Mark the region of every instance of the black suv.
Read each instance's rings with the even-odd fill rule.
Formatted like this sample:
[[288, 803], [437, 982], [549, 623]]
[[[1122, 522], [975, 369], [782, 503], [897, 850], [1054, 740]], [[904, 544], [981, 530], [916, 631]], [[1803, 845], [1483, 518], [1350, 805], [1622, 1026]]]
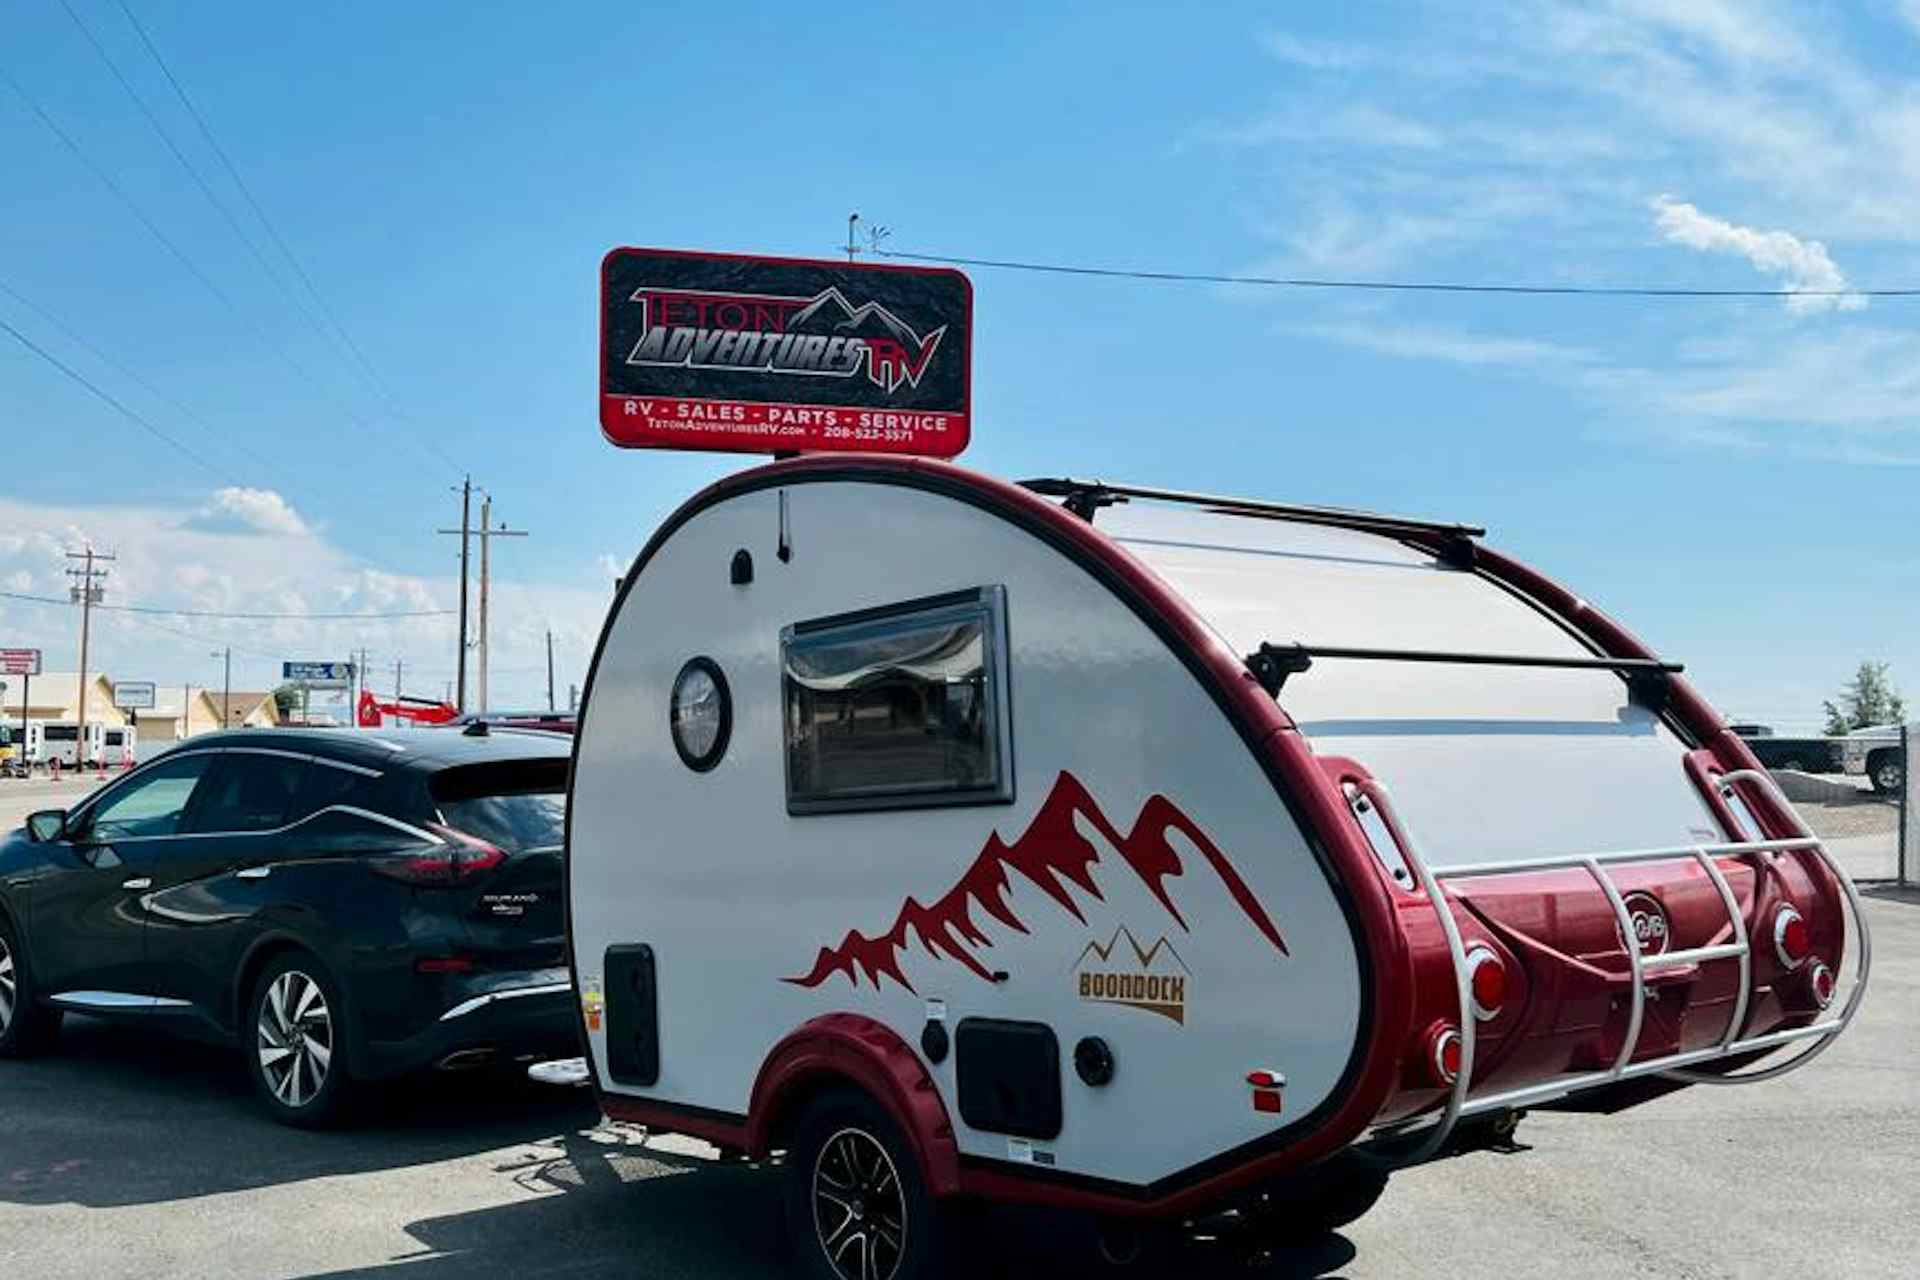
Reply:
[[562, 853], [569, 738], [479, 726], [470, 730], [240, 731], [207, 734], [160, 755], [67, 811], [43, 810], [0, 844], [0, 1059], [46, 1047], [65, 1012], [149, 1020], [238, 1045], [264, 1106], [284, 1122], [317, 1126], [339, 1118], [353, 1084], [404, 1072], [580, 1053], [564, 950]]

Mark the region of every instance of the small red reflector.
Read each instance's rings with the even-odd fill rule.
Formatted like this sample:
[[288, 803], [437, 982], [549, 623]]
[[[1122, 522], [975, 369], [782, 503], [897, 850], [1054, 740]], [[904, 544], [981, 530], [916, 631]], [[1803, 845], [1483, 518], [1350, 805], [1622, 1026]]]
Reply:
[[455, 955], [438, 957], [424, 957], [417, 960], [415, 967], [418, 973], [463, 973], [473, 971], [476, 962], [469, 956]]
[[1277, 1088], [1283, 1085], [1284, 1079], [1278, 1072], [1263, 1069], [1250, 1072], [1247, 1076], [1247, 1083], [1256, 1088]]
[[1283, 1106], [1281, 1092], [1276, 1089], [1256, 1089], [1252, 1094], [1253, 1109], [1257, 1112], [1276, 1114], [1281, 1113]]
[[1449, 1081], [1456, 1079], [1460, 1068], [1462, 1048], [1458, 1034], [1450, 1034], [1442, 1043], [1440, 1051], [1440, 1064], [1442, 1072]]
[[1437, 1025], [1427, 1033], [1428, 1065], [1439, 1084], [1452, 1086], [1459, 1077], [1462, 1055], [1462, 1043], [1459, 1031], [1451, 1025]]
[[1808, 928], [1804, 920], [1796, 917], [1788, 922], [1783, 932], [1783, 945], [1789, 954], [1796, 957], [1805, 956], [1809, 946]]

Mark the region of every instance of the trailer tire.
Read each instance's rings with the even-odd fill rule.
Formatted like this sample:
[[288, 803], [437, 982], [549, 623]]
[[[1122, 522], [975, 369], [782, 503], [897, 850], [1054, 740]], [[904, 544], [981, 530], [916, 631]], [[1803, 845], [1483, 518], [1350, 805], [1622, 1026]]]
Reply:
[[930, 1280], [940, 1274], [942, 1248], [938, 1207], [926, 1188], [913, 1149], [887, 1112], [864, 1093], [837, 1089], [820, 1095], [805, 1106], [795, 1123], [787, 1157], [783, 1197], [788, 1235], [802, 1273], [820, 1280]]
[[1297, 1244], [1316, 1240], [1358, 1220], [1373, 1208], [1387, 1188], [1388, 1173], [1361, 1165], [1339, 1162], [1313, 1170], [1311, 1174], [1273, 1186], [1255, 1205], [1251, 1215], [1260, 1234], [1276, 1243]]

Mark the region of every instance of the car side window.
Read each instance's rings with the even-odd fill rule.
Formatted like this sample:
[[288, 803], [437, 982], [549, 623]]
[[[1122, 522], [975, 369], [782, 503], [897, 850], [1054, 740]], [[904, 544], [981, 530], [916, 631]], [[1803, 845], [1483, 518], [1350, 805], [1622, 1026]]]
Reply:
[[369, 800], [376, 778], [316, 759], [306, 771], [300, 790], [296, 797], [288, 821], [295, 822], [335, 805], [370, 807]]
[[94, 807], [85, 820], [85, 834], [92, 840], [103, 842], [178, 834], [185, 813], [217, 757], [210, 753], [196, 753], [157, 763], [136, 775]]
[[317, 814], [288, 836], [296, 841], [299, 852], [308, 855], [355, 855], [393, 851], [424, 843], [428, 838], [422, 833], [375, 819], [362, 814], [336, 810]]
[[188, 816], [185, 829], [194, 834], [242, 834], [272, 830], [284, 826], [309, 765], [306, 760], [273, 753], [230, 750], [222, 753], [207, 779]]

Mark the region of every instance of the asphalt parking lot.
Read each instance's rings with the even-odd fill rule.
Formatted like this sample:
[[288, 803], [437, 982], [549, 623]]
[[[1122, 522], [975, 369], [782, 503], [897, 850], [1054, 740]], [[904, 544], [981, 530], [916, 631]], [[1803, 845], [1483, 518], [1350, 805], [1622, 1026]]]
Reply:
[[[74, 1017], [53, 1057], [0, 1065], [0, 1276], [42, 1278], [489, 1276], [723, 1278], [777, 1275], [782, 1256], [772, 1171], [713, 1162], [695, 1145], [601, 1124], [588, 1096], [498, 1076], [438, 1076], [383, 1091], [354, 1129], [317, 1135], [276, 1127], [256, 1110], [234, 1054]], [[1885, 890], [1868, 900], [1875, 941], [1874, 989], [1853, 1031], [1804, 1072], [1746, 1089], [1692, 1089], [1612, 1118], [1538, 1112], [1521, 1124], [1513, 1153], [1475, 1153], [1402, 1174], [1369, 1217], [1302, 1250], [1251, 1260], [1200, 1247], [1176, 1273], [1293, 1276], [1814, 1277], [1913, 1276], [1920, 1243], [1920, 896]], [[966, 1269], [998, 1276], [1074, 1274], [1057, 1261], [1030, 1260], [1020, 1232], [985, 1232], [974, 1246], [992, 1252]], [[85, 787], [0, 781], [0, 822], [11, 828], [28, 809], [71, 802]]]

